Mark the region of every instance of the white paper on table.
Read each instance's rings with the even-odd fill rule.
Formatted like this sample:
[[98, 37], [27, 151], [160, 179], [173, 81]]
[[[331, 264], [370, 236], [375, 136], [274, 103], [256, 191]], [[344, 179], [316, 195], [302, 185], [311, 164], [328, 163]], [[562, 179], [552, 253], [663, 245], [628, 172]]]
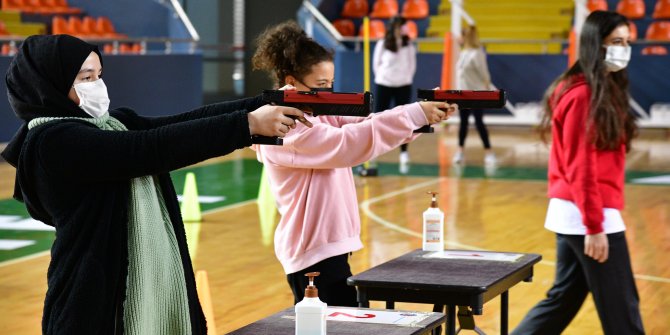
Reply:
[[388, 324], [393, 325], [408, 326], [416, 324], [429, 317], [431, 313], [421, 312], [395, 311], [386, 311], [363, 309], [337, 308], [327, 307], [327, 320], [330, 321], [356, 322], [363, 323]]
[[474, 251], [459, 251], [443, 250], [445, 251], [440, 251], [429, 253], [422, 257], [429, 258], [454, 259], [465, 259], [474, 260], [491, 261], [514, 262], [523, 256], [523, 254], [511, 253], [492, 252]]

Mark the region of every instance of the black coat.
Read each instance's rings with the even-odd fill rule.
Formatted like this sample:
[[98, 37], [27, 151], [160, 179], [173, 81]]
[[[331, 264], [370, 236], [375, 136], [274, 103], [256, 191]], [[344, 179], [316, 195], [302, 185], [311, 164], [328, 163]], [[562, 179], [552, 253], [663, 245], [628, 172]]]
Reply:
[[87, 122], [74, 120], [55, 121], [35, 127], [28, 132], [20, 152], [17, 170], [17, 179], [26, 205], [34, 218], [56, 227], [56, 239], [52, 247], [43, 319], [43, 333], [48, 334], [118, 334], [123, 332], [123, 306], [128, 264], [128, 213], [131, 178], [156, 174], [175, 231], [185, 276], [193, 334], [206, 334], [206, 322], [197, 296], [193, 271], [186, 243], [184, 228], [175, 191], [168, 172], [214, 157], [221, 156], [251, 144], [247, 114], [263, 104], [259, 97], [233, 102], [210, 105], [176, 116], [153, 118], [140, 117], [131, 110], [124, 108], [112, 112], [130, 131], [104, 131]]

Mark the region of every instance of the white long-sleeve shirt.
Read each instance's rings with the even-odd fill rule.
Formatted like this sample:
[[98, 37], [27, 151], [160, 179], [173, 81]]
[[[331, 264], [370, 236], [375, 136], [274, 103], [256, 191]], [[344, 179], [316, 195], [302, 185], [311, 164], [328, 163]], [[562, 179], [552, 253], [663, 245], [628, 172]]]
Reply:
[[459, 58], [457, 62], [457, 81], [456, 83], [457, 89], [466, 90], [487, 90], [491, 89], [490, 84], [491, 83], [489, 70], [487, 65], [486, 54], [482, 48], [477, 48], [475, 49], [464, 49], [460, 51]]
[[392, 52], [384, 47], [384, 39], [377, 41], [373, 56], [373, 69], [375, 77], [375, 84], [391, 87], [400, 87], [412, 84], [416, 68], [416, 48], [411, 42], [406, 46], [400, 47], [397, 52]]

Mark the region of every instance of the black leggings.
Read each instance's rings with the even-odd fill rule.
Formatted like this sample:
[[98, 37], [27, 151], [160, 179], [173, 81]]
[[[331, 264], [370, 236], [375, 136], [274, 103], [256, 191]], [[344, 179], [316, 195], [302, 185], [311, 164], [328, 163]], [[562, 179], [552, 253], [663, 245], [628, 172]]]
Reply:
[[[377, 91], [374, 100], [374, 112], [381, 112], [392, 108], [392, 99], [393, 101], [393, 107], [410, 103], [412, 85], [397, 87], [389, 87], [377, 84]], [[402, 144], [400, 147], [400, 152], [407, 151], [408, 144]]]
[[567, 235], [557, 234], [557, 256], [555, 280], [552, 287], [547, 293], [547, 297], [532, 308], [511, 335], [542, 334], [561, 334], [580, 309], [589, 292], [591, 293], [598, 313], [604, 334], [624, 334], [631, 335], [644, 334], [639, 308], [639, 300], [624, 232], [607, 234], [609, 246], [609, 259], [601, 264], [584, 254], [584, 235]]
[[483, 143], [485, 149], [491, 149], [488, 132], [486, 127], [483, 121], [483, 110], [479, 109], [459, 109], [460, 117], [459, 142], [459, 147], [464, 147], [466, 137], [468, 132], [469, 123], [468, 121], [470, 114], [474, 114], [476, 128], [480, 136]]
[[347, 286], [346, 279], [352, 275], [348, 261], [349, 254], [344, 254], [326, 259], [298, 272], [292, 273], [287, 275], [287, 281], [293, 292], [294, 298], [294, 304], [296, 304], [304, 298], [305, 289], [309, 283], [309, 278], [304, 275], [310, 272], [320, 272], [314, 283], [318, 290], [319, 299], [324, 302], [329, 306], [339, 306], [358, 307], [356, 289], [352, 286]]

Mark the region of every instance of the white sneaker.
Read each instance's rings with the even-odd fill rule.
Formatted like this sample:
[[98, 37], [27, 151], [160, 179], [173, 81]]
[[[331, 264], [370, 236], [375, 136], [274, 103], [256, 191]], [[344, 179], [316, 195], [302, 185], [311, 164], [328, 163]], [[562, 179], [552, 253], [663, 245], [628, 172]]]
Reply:
[[455, 164], [460, 164], [464, 163], [465, 157], [464, 158], [464, 153], [461, 151], [459, 151], [454, 155], [452, 163], [453, 162]]
[[492, 152], [491, 152], [485, 155], [484, 161], [485, 165], [494, 165], [498, 162], [497, 161], [495, 154]]
[[399, 172], [402, 174], [407, 174], [409, 171], [409, 166], [410, 160], [409, 153], [406, 151], [402, 151], [404, 152], [400, 152], [399, 159]]

